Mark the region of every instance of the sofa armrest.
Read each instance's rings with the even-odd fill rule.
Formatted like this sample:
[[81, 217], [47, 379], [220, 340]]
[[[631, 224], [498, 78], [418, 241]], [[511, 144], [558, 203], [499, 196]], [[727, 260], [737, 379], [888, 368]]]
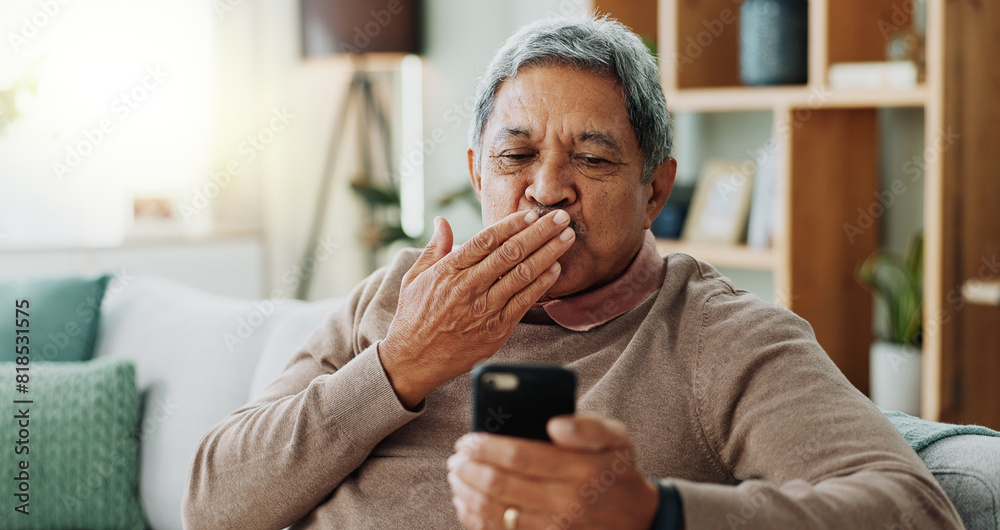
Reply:
[[970, 530], [1000, 530], [1000, 437], [967, 434], [943, 438], [918, 451], [919, 455], [943, 488], [961, 516], [966, 527]]

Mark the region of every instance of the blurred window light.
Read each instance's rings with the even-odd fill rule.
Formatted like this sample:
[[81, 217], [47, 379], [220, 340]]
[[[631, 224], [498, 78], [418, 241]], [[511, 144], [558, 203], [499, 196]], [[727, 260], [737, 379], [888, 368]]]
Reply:
[[401, 221], [404, 232], [410, 237], [419, 237], [423, 235], [424, 227], [424, 151], [422, 105], [422, 62], [420, 56], [408, 55], [401, 62], [401, 90], [402, 94], [401, 109], [401, 135], [402, 145], [400, 165]]
[[15, 40], [0, 48], [0, 91], [32, 75], [38, 80], [29, 91], [23, 88], [13, 97], [16, 114], [0, 133], [0, 230], [9, 235], [1, 248], [107, 246], [121, 243], [132, 215], [131, 195], [138, 193], [172, 193], [189, 188], [209, 173], [214, 16], [212, 5], [201, 0], [91, 0], [71, 3], [51, 2], [60, 8], [43, 10], [48, 3], [29, 0], [4, 1], [0, 11], [0, 28]]

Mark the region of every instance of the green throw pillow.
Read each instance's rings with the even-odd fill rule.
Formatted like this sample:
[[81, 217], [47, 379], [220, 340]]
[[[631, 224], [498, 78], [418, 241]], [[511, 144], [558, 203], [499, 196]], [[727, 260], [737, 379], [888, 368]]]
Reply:
[[[75, 277], [10, 279], [0, 280], [0, 314], [5, 315], [0, 320], [0, 361], [15, 361], [15, 345], [20, 345], [27, 339], [32, 361], [82, 361], [91, 359], [98, 331], [101, 304], [110, 276], [106, 275], [97, 278]], [[17, 313], [19, 307], [23, 312]]]
[[0, 460], [0, 529], [145, 529], [138, 491], [138, 428], [140, 420], [140, 400], [136, 385], [134, 365], [129, 361], [100, 359], [81, 363], [30, 363], [23, 383], [29, 392], [21, 393], [15, 384], [18, 365], [0, 362], [0, 446], [6, 452]]

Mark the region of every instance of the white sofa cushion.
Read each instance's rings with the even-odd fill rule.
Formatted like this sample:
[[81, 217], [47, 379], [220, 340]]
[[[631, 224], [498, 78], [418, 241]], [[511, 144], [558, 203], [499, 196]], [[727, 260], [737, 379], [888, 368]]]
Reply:
[[297, 351], [305, 342], [308, 337], [344, 300], [340, 297], [308, 303], [296, 300], [284, 302], [281, 313], [275, 316], [251, 381], [247, 402], [261, 395], [266, 387], [277, 378]]

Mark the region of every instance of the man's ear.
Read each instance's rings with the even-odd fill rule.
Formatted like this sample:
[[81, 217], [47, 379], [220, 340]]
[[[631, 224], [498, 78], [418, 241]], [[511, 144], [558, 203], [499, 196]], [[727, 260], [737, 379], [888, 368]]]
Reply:
[[477, 199], [481, 202], [480, 192], [481, 190], [481, 178], [477, 166], [476, 168], [474, 151], [470, 148], [467, 152], [469, 173], [474, 193]]
[[648, 229], [665, 204], [672, 189], [675, 180], [677, 164], [674, 158], [668, 158], [655, 169], [651, 180], [646, 186], [651, 186], [651, 192], [646, 207], [646, 217], [644, 229]]

